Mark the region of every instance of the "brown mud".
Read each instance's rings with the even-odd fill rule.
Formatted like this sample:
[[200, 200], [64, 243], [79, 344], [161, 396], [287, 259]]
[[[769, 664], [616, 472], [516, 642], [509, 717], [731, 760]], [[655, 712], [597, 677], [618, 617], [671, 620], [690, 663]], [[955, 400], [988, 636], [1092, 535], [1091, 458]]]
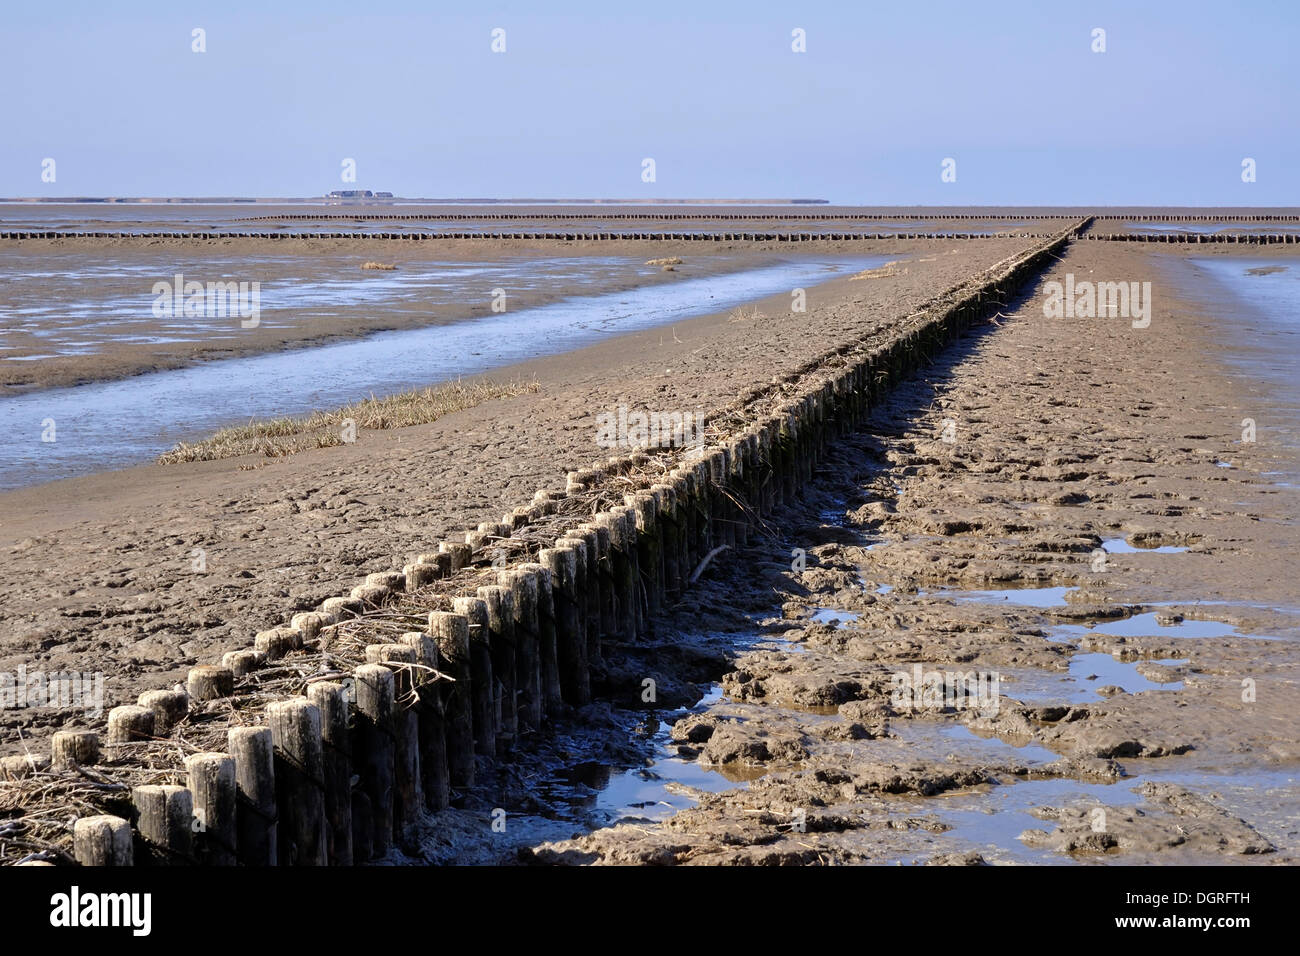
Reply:
[[[866, 432], [844, 443], [819, 471], [819, 491], [674, 610], [661, 639], [676, 646], [730, 632], [732, 661], [720, 676], [722, 698], [676, 720], [668, 751], [704, 767], [746, 771], [747, 784], [697, 794], [697, 805], [654, 819], [630, 808], [623, 822], [520, 851], [524, 862], [589, 864], [1022, 863], [1295, 863], [1300, 854], [1300, 722], [1300, 632], [1293, 561], [1300, 539], [1293, 494], [1263, 474], [1297, 467], [1295, 450], [1273, 443], [1242, 444], [1240, 421], [1269, 407], [1268, 386], [1230, 373], [1221, 362], [1232, 338], [1189, 288], [1164, 286], [1146, 330], [1120, 318], [1044, 319], [1040, 295], [1028, 294], [1013, 313], [959, 343], [928, 373], [896, 390]], [[1150, 255], [1099, 243], [1076, 243], [1042, 281], [1075, 275], [1165, 275]], [[899, 692], [898, 677], [919, 669], [952, 696], [925, 698]], [[974, 674], [1000, 678], [993, 697], [968, 698]]]
[[[169, 466], [144, 466], [0, 493], [0, 559], [12, 584], [0, 602], [0, 672], [81, 670], [105, 674], [105, 708], [134, 701], [138, 693], [182, 681], [188, 668], [249, 645], [253, 635], [356, 585], [368, 573], [398, 569], [452, 534], [498, 518], [541, 488], [563, 488], [566, 472], [605, 460], [613, 451], [598, 446], [597, 415], [620, 406], [709, 414], [757, 384], [787, 375], [836, 344], [889, 328], [923, 302], [977, 272], [1030, 246], [1030, 240], [985, 240], [890, 252], [907, 263], [908, 273], [868, 283], [839, 278], [808, 289], [806, 313], [791, 313], [788, 293], [759, 301], [742, 317], [726, 312], [622, 336], [577, 351], [497, 370], [492, 379], [538, 381], [540, 392], [481, 404], [426, 425], [388, 431], [362, 431], [354, 444], [304, 452], [287, 459], [245, 458]], [[53, 707], [0, 711], [0, 753], [15, 753], [83, 714]], [[658, 243], [657, 255], [678, 252], [687, 260], [694, 250]], [[205, 571], [194, 571], [195, 551], [203, 552]]]

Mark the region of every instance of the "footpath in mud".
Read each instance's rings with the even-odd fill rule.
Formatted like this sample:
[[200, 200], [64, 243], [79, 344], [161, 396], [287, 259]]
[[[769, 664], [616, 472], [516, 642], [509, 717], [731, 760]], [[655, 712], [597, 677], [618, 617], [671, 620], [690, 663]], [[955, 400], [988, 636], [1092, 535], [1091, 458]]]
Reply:
[[[1290, 563], [1298, 545], [1293, 486], [1275, 477], [1296, 472], [1295, 448], [1242, 430], [1243, 419], [1269, 420], [1269, 387], [1231, 373], [1222, 360], [1245, 317], [1208, 314], [1195, 289], [1160, 285], [1148, 327], [1134, 328], [1128, 318], [1044, 318], [1043, 283], [1079, 275], [1164, 276], [1153, 257], [1106, 244], [1078, 243], [1014, 309], [957, 344], [928, 373], [896, 390], [865, 431], [841, 443], [801, 507], [787, 511], [764, 538], [720, 564], [660, 625], [649, 644], [609, 655], [604, 691], [618, 704], [593, 706], [573, 729], [510, 768], [487, 804], [444, 814], [421, 848], [428, 859], [582, 864], [1033, 863], [1295, 863], [1300, 847], [1297, 795], [1300, 620]], [[499, 833], [483, 835], [487, 809], [498, 810]], [[656, 702], [644, 702], [645, 679], [656, 681]]]

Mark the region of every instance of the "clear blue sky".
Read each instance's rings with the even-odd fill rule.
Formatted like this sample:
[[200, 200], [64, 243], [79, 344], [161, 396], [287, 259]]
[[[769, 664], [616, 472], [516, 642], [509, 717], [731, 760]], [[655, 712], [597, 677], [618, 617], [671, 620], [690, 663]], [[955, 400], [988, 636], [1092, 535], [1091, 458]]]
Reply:
[[[1296, 79], [1300, 2], [842, 2], [628, 3], [604, 0], [523, 3], [227, 0], [122, 3], [45, 1], [6, 4], [0, 42], [5, 106], [0, 144], [0, 195], [184, 195], [311, 196], [339, 188], [342, 159], [358, 162], [357, 186], [409, 196], [720, 197], [814, 197], [863, 204], [1141, 204], [1300, 205], [1300, 83]], [[939, 181], [944, 157], [957, 159], [957, 182]], [[1242, 158], [1257, 160], [1257, 183], [1241, 182]], [[191, 53], [192, 28], [205, 29], [207, 53]], [[657, 182], [641, 182], [642, 158], [656, 159]], [[791, 52], [791, 30], [806, 30], [807, 53]], [[492, 53], [490, 32], [506, 29], [506, 53]], [[1107, 52], [1091, 52], [1094, 27], [1106, 29]], [[56, 159], [57, 182], [41, 182], [41, 162]]]

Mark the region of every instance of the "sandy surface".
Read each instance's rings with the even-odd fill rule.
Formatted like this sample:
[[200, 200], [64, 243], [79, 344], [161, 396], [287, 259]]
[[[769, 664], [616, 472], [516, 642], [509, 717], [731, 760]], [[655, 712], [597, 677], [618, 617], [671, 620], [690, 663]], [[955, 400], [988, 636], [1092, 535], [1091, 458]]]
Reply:
[[[622, 825], [520, 851], [533, 862], [690, 864], [1118, 862], [1125, 863], [1292, 863], [1300, 856], [1300, 688], [1300, 623], [1293, 559], [1300, 545], [1294, 493], [1263, 473], [1297, 468], [1296, 451], [1268, 441], [1242, 445], [1240, 420], [1270, 406], [1270, 387], [1223, 364], [1233, 350], [1231, 324], [1203, 308], [1191, 287], [1165, 284], [1148, 329], [1134, 330], [1126, 319], [1044, 320], [1040, 297], [952, 351], [927, 375], [894, 392], [867, 433], [842, 444], [822, 469], [815, 494], [680, 606], [662, 644], [693, 647], [695, 661], [724, 655], [721, 701], [676, 719], [666, 753], [714, 771], [714, 793], [697, 792], [698, 805], [657, 821], [652, 800]], [[913, 707], [895, 698], [894, 676], [920, 665], [925, 672], [1000, 674], [992, 707]], [[1115, 244], [1077, 243], [1046, 277], [1169, 275], [1168, 263]], [[632, 708], [639, 673], [656, 666], [651, 658], [627, 662], [622, 699]], [[1066, 589], [1054, 599], [1033, 589], [963, 601], [973, 589], [1052, 588]], [[1139, 551], [1097, 554], [1117, 538]], [[795, 548], [808, 551], [807, 570], [790, 569]]]
[[[137, 468], [0, 494], [0, 553], [13, 583], [0, 606], [0, 671], [80, 669], [104, 672], [109, 707], [182, 678], [187, 668], [248, 645], [254, 633], [350, 588], [369, 572], [397, 569], [450, 534], [500, 516], [542, 487], [562, 488], [565, 471], [605, 459], [609, 452], [596, 446], [596, 414], [624, 403], [655, 409], [688, 411], [718, 408], [744, 389], [790, 370], [832, 346], [891, 323], [927, 298], [1028, 245], [1023, 239], [893, 246], [907, 270], [887, 279], [835, 281], [809, 289], [807, 313], [790, 314], [788, 294], [757, 303], [764, 317], [738, 321], [721, 314], [610, 340], [587, 349], [502, 370], [498, 378], [536, 377], [542, 392], [459, 412], [426, 427], [361, 434], [356, 444], [271, 461], [260, 459]], [[75, 714], [49, 709], [2, 712], [4, 752], [20, 749], [23, 741], [50, 733]], [[206, 553], [206, 573], [190, 571], [196, 548]]]

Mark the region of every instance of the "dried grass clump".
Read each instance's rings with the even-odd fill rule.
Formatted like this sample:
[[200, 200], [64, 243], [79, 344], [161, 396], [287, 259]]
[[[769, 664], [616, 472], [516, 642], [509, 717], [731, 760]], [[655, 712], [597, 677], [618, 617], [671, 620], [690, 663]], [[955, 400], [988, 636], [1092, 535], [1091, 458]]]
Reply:
[[675, 256], [665, 257], [648, 260], [645, 264], [651, 266], [673, 266], [682, 264], [683, 260], [679, 257]]
[[515, 383], [501, 384], [490, 382], [465, 383], [455, 382], [379, 398], [373, 397], [330, 411], [317, 411], [306, 417], [288, 417], [250, 423], [221, 430], [209, 438], [193, 444], [180, 443], [156, 459], [161, 464], [217, 460], [253, 454], [274, 458], [286, 456], [304, 450], [344, 444], [343, 431], [345, 422], [351, 419], [357, 429], [390, 429], [430, 423], [449, 413], [471, 407], [488, 400], [539, 391], [538, 383]]
[[742, 322], [757, 321], [766, 318], [765, 314], [755, 306], [750, 306], [746, 307], [739, 307], [732, 312], [729, 318], [729, 322]]
[[372, 270], [393, 271], [397, 269], [396, 264], [387, 264], [374, 261], [367, 261], [361, 265], [361, 270]]
[[852, 280], [873, 279], [893, 277], [908, 274], [909, 269], [905, 267], [901, 270], [894, 268], [899, 263], [896, 261], [886, 263], [880, 267], [872, 269], [868, 269], [849, 277]]

